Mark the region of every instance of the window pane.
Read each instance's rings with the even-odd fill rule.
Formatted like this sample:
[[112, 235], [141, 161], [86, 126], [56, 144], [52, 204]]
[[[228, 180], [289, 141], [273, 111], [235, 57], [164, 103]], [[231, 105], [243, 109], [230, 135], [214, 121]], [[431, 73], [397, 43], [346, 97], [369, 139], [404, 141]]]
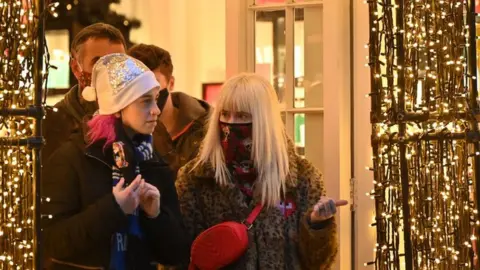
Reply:
[[294, 117], [294, 140], [296, 149], [299, 154], [303, 156], [305, 152], [305, 114], [295, 114]]
[[[70, 88], [70, 84], [69, 80], [70, 76], [69, 55], [70, 51], [69, 44], [69, 34], [68, 30], [50, 30], [46, 32], [46, 39], [50, 55], [50, 65], [55, 67], [58, 69], [50, 68], [49, 73], [48, 87], [52, 89], [65, 89]], [[45, 70], [45, 64], [44, 67]]]
[[285, 10], [279, 11], [262, 11], [256, 12], [255, 31], [255, 72], [265, 77], [271, 82], [275, 89], [280, 100], [282, 100], [285, 87], [285, 70], [286, 66], [285, 61], [285, 56], [286, 52], [285, 45]]
[[323, 55], [322, 44], [323, 40], [322, 27], [322, 7], [309, 7], [307, 8], [295, 9], [294, 42], [294, 75], [295, 79], [294, 104], [295, 108], [312, 107], [323, 107]]

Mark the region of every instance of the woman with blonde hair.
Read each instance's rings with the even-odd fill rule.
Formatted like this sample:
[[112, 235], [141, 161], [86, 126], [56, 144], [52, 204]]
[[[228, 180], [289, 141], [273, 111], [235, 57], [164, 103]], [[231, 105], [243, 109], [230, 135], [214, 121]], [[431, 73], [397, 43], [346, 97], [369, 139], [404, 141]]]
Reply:
[[275, 91], [269, 82], [261, 76], [253, 74], [241, 74], [230, 79], [224, 84], [215, 109], [210, 119], [208, 130], [202, 145], [199, 155], [180, 170], [176, 184], [180, 202], [180, 206], [186, 227], [191, 235], [196, 238], [191, 249], [190, 269], [217, 269], [221, 268], [236, 269], [329, 269], [337, 252], [335, 216], [337, 206], [346, 205], [346, 201], [337, 201], [326, 197], [321, 174], [317, 170], [310, 162], [296, 154], [293, 143], [288, 139], [281, 119], [279, 105]]

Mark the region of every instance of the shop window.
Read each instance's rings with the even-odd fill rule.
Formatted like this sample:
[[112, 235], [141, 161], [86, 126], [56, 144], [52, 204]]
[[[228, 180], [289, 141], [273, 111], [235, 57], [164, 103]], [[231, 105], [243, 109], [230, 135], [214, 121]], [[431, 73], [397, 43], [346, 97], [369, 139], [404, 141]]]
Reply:
[[319, 168], [323, 168], [323, 162], [321, 152], [323, 145], [323, 39], [322, 31], [323, 25], [323, 9], [320, 1], [309, 1], [307, 6], [304, 1], [280, 0], [251, 0], [248, 11], [254, 13], [253, 34], [254, 46], [251, 57], [255, 60], [254, 71], [268, 79], [273, 85], [282, 104], [282, 117], [285, 122], [288, 133], [295, 143], [298, 152], [308, 158]]

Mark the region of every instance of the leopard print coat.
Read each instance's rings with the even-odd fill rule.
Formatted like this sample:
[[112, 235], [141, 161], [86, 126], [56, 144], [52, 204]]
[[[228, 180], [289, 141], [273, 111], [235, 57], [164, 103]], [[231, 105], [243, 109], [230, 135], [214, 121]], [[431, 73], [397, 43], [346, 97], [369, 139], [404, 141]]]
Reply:
[[[307, 217], [321, 196], [325, 194], [321, 173], [308, 161], [298, 156], [295, 152], [293, 145], [289, 146], [289, 154], [290, 174], [287, 180], [286, 188], [287, 199], [289, 195], [296, 204], [296, 210], [287, 217], [278, 207], [264, 208], [257, 218], [252, 229], [248, 230], [250, 242], [247, 252], [236, 262], [224, 269], [245, 269], [249, 270], [264, 269], [277, 270], [281, 269], [290, 270], [330, 269], [335, 259], [337, 252], [336, 226], [334, 220], [322, 229], [314, 230], [308, 224]], [[211, 166], [205, 164], [194, 167], [198, 159], [196, 158], [184, 166], [179, 172], [176, 184], [185, 224], [190, 234], [195, 237], [208, 228], [217, 224], [227, 221], [235, 221], [240, 222], [245, 219], [261, 199], [257, 195], [248, 206], [243, 194], [233, 183], [226, 186], [219, 186], [214, 180], [214, 171]]]

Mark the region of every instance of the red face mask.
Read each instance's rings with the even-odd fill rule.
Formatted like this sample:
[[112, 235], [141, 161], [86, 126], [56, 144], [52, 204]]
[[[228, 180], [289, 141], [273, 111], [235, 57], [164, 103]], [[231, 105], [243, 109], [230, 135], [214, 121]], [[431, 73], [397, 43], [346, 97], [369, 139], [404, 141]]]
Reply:
[[84, 89], [86, 87], [91, 85], [92, 74], [88, 72], [82, 71], [80, 75], [79, 81], [79, 85], [80, 89]]
[[251, 196], [253, 182], [256, 180], [256, 171], [254, 167], [254, 163], [251, 156], [252, 150], [252, 123], [240, 124], [235, 124], [220, 122], [220, 126], [221, 132], [220, 137], [226, 164], [235, 181], [246, 195]]
[[80, 70], [80, 75], [78, 79], [78, 83], [81, 90], [82, 90], [86, 87], [91, 85], [92, 74], [89, 72], [84, 71], [79, 62], [77, 60], [77, 64], [81, 71]]

